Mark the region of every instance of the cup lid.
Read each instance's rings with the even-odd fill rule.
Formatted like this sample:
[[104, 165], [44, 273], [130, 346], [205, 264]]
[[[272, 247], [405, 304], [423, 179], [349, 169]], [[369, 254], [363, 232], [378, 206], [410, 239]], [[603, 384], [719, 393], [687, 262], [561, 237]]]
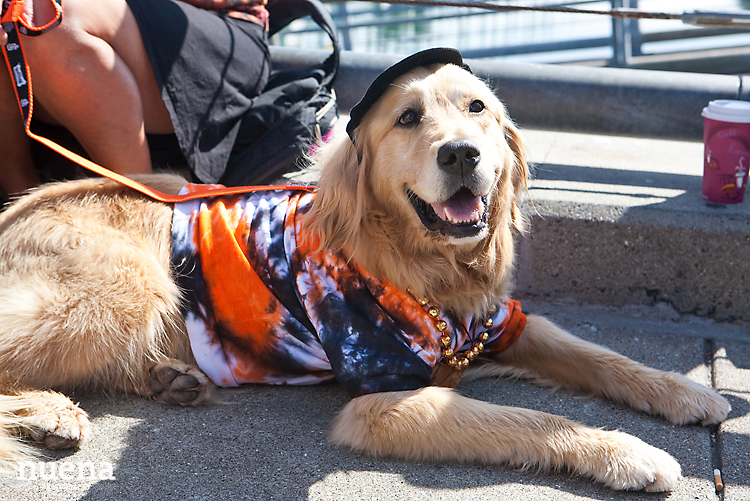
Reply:
[[737, 100], [716, 100], [709, 102], [708, 106], [703, 109], [702, 116], [714, 120], [738, 123], [750, 123], [750, 102]]

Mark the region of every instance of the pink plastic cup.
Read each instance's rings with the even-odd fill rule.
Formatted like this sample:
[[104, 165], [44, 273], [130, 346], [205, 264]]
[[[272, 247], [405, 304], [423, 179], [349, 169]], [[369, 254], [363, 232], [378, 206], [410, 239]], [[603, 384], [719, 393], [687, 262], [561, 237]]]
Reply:
[[734, 100], [715, 100], [703, 109], [704, 125], [704, 169], [702, 190], [703, 198], [711, 202], [733, 204], [742, 202], [748, 180], [748, 172], [750, 165], [750, 102]]

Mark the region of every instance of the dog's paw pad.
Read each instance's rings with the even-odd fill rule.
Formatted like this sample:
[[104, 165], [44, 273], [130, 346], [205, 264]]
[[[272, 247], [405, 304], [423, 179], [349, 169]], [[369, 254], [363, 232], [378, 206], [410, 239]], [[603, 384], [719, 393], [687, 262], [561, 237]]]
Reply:
[[211, 392], [212, 384], [204, 374], [194, 367], [181, 363], [160, 364], [151, 368], [149, 372], [149, 387], [156, 399], [172, 405], [197, 405], [211, 400]]
[[90, 438], [91, 432], [91, 426], [86, 413], [77, 405], [72, 402], [65, 396], [57, 394], [51, 394], [37, 404], [29, 408], [20, 415], [26, 433], [34, 441], [52, 449], [60, 449], [80, 446]]

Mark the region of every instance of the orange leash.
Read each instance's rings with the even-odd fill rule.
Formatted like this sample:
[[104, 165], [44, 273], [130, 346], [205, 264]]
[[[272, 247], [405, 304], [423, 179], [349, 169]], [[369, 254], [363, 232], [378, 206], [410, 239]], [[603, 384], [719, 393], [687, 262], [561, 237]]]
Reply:
[[[62, 20], [63, 0], [51, 0], [56, 12], [54, 19], [40, 27], [29, 26], [21, 16], [24, 0], [3, 0], [2, 27], [8, 35], [8, 41], [3, 50], [4, 58], [14, 84], [18, 103], [24, 122], [25, 131], [28, 136], [90, 171], [115, 181], [159, 201], [167, 203], [176, 203], [208, 196], [232, 195], [257, 191], [266, 188], [261, 186], [227, 187], [219, 188], [207, 186], [205, 190], [201, 190], [184, 195], [175, 195], [164, 193], [106, 168], [69, 150], [49, 139], [38, 135], [31, 131], [31, 120], [33, 113], [33, 92], [30, 69], [26, 61], [19, 33], [28, 36], [38, 36], [58, 26]], [[277, 188], [306, 189], [312, 188], [296, 185], [284, 185]]]

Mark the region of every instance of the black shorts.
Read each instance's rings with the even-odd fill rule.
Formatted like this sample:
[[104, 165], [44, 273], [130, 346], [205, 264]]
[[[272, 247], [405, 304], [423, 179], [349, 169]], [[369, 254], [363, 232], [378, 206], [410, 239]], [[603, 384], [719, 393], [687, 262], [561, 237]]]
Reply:
[[[224, 172], [237, 135], [240, 119], [266, 85], [270, 70], [270, 58], [266, 31], [258, 24], [229, 17], [175, 0], [126, 0], [135, 16], [163, 98], [170, 115], [179, 147], [188, 165], [198, 180], [208, 183], [218, 182]], [[153, 151], [157, 157], [161, 152]]]

